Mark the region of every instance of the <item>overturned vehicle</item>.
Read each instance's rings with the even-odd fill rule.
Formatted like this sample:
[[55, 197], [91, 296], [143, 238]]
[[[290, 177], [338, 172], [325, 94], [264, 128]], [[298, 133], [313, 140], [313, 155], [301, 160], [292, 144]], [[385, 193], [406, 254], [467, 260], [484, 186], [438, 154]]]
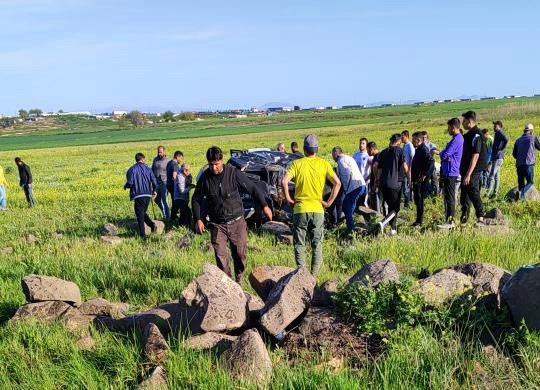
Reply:
[[[273, 213], [274, 220], [286, 222], [292, 218], [292, 208], [287, 204], [281, 184], [281, 180], [285, 174], [290, 164], [301, 157], [294, 154], [286, 153], [264, 148], [258, 148], [254, 149], [243, 150], [231, 149], [231, 156], [227, 163], [239, 169], [245, 173], [265, 195], [266, 200]], [[250, 223], [257, 225], [262, 222], [263, 216], [261, 208], [253, 198], [252, 195], [241, 190], [240, 194], [242, 198], [246, 220]], [[294, 183], [289, 183], [289, 193], [294, 197]]]

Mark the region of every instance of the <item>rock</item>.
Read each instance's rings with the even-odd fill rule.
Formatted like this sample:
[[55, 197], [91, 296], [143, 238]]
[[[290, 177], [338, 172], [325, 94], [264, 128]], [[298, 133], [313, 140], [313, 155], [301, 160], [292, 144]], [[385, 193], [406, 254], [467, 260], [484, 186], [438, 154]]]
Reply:
[[263, 309], [265, 305], [265, 302], [258, 296], [247, 293], [245, 293], [247, 299], [248, 311], [252, 312], [253, 311], [258, 311]]
[[22, 278], [21, 283], [23, 291], [28, 302], [53, 301], [63, 301], [77, 305], [81, 304], [81, 297], [79, 288], [75, 283], [54, 277], [50, 276], [34, 275], [29, 275]]
[[162, 363], [166, 358], [169, 351], [169, 346], [159, 329], [156, 325], [152, 323], [148, 323], [145, 328], [143, 334], [143, 351], [145, 356], [150, 362], [155, 363]]
[[271, 234], [276, 235], [291, 235], [292, 233], [290, 228], [286, 223], [274, 221], [269, 221], [260, 226], [259, 230], [262, 232]]
[[116, 236], [102, 236], [101, 235], [100, 240], [101, 243], [109, 245], [114, 246], [121, 244], [123, 241], [124, 240], [120, 237]]
[[251, 329], [244, 332], [237, 340], [232, 343], [231, 348], [223, 354], [223, 358], [225, 366], [233, 379], [245, 382], [252, 383], [262, 386], [266, 386], [270, 381], [273, 369], [271, 360], [265, 345], [260, 335], [255, 329]]
[[164, 368], [161, 366], [156, 366], [152, 371], [148, 377], [140, 383], [137, 387], [138, 390], [165, 390], [168, 388], [166, 374]]
[[168, 232], [164, 234], [163, 238], [166, 240], [172, 240], [176, 235], [175, 231], [173, 230], [172, 230], [168, 231]]
[[228, 331], [240, 328], [247, 322], [247, 299], [241, 287], [216, 266], [208, 263], [204, 265], [202, 274], [191, 282], [182, 292], [182, 297], [188, 305], [199, 309], [203, 314], [201, 325], [201, 329], [206, 332], [217, 332]]
[[266, 300], [267, 296], [274, 286], [280, 279], [294, 271], [294, 269], [289, 267], [279, 266], [261, 266], [253, 269], [249, 276], [249, 282], [252, 287], [263, 300]]
[[502, 289], [502, 297], [509, 307], [516, 326], [523, 320], [530, 330], [540, 330], [540, 272], [540, 265], [526, 266], [519, 268], [504, 285]]
[[495, 224], [492, 222], [488, 220], [488, 223], [483, 225], [476, 225], [476, 228], [481, 231], [490, 235], [508, 235], [513, 233], [514, 231], [513, 229], [506, 225]]
[[12, 247], [5, 247], [0, 249], [0, 254], [12, 254], [14, 251]]
[[193, 237], [194, 236], [190, 233], [189, 233], [185, 235], [177, 242], [177, 247], [181, 249], [183, 249], [188, 248], [191, 244]]
[[135, 332], [142, 334], [149, 323], [153, 323], [158, 326], [162, 334], [168, 335], [172, 328], [172, 321], [171, 314], [167, 311], [160, 308], [155, 308], [147, 311], [125, 317], [121, 319], [116, 319], [106, 316], [97, 316], [94, 322], [98, 329], [108, 329], [111, 331], [124, 333], [131, 332]]
[[472, 289], [472, 281], [465, 275], [451, 269], [445, 269], [424, 279], [419, 280], [418, 285], [415, 289], [417, 291], [422, 295], [427, 303], [433, 305], [439, 305], [447, 301], [460, 297]]
[[36, 236], [32, 234], [28, 233], [24, 235], [24, 241], [28, 244], [34, 244], [38, 243], [38, 240]]
[[200, 246], [200, 250], [204, 252], [204, 251], [208, 251], [213, 250], [213, 247], [210, 241], [208, 240], [201, 242]]
[[54, 239], [59, 239], [63, 238], [64, 233], [60, 231], [56, 231], [52, 233], [51, 236]]
[[94, 298], [84, 302], [83, 302], [79, 308], [81, 314], [89, 315], [102, 316], [109, 316], [115, 319], [120, 319], [124, 317], [128, 310], [129, 306], [127, 303], [112, 303], [102, 298]]
[[333, 297], [337, 292], [339, 284], [337, 280], [331, 279], [323, 283], [320, 287], [316, 289], [314, 298], [312, 302], [312, 306], [333, 307], [334, 305]]
[[77, 346], [80, 351], [91, 351], [95, 349], [96, 342], [95, 341], [91, 336], [83, 336], [78, 339], [76, 343]]
[[73, 307], [62, 301], [44, 301], [46, 302], [29, 303], [20, 307], [13, 316], [10, 321], [15, 322], [22, 320], [31, 318], [39, 321], [52, 322], [56, 320]]
[[[156, 231], [153, 233], [160, 235], [164, 233], [165, 228], [165, 224], [163, 221], [157, 220], [153, 220], [153, 221], [156, 226]], [[152, 230], [151, 227], [145, 224], [145, 234], [148, 235], [152, 234]], [[132, 228], [138, 232], [138, 224], [135, 220], [132, 224]]]
[[60, 320], [68, 331], [73, 334], [85, 334], [89, 329], [96, 319], [96, 315], [87, 315], [81, 314], [78, 310], [74, 309], [73, 310], [69, 310], [60, 317]]
[[384, 282], [399, 282], [399, 275], [395, 263], [390, 260], [382, 259], [365, 265], [362, 269], [349, 279], [349, 284], [356, 282], [360, 282], [370, 286], [375, 287]]
[[114, 224], [110, 223], [106, 223], [101, 227], [100, 232], [100, 234], [103, 236], [116, 236], [119, 234], [118, 229]]
[[314, 290], [316, 285], [316, 281], [312, 274], [304, 268], [299, 268], [280, 280], [272, 289], [268, 295], [263, 313], [260, 319], [260, 323], [264, 330], [270, 334], [275, 336], [283, 332], [286, 328], [309, 308], [312, 299], [314, 295]]
[[237, 337], [215, 332], [208, 332], [203, 334], [190, 337], [184, 342], [184, 346], [189, 349], [201, 350], [224, 349], [229, 348], [233, 341], [237, 340]]
[[156, 308], [166, 311], [169, 315], [169, 322], [171, 330], [175, 335], [181, 332], [185, 334], [193, 335], [202, 333], [201, 325], [204, 313], [197, 307], [189, 306], [183, 298], [178, 302], [173, 302], [160, 305]]
[[277, 237], [278, 242], [287, 245], [293, 245], [294, 241], [293, 236], [291, 233], [290, 235], [284, 234], [278, 234]]
[[488, 294], [486, 298], [490, 297], [500, 304], [500, 294], [502, 287], [511, 277], [511, 273], [499, 267], [486, 263], [479, 263], [473, 262], [450, 267], [448, 268], [469, 276], [472, 278], [472, 292], [475, 297], [480, 297], [484, 294]]
[[[536, 189], [534, 185], [526, 192], [525, 196], [525, 200], [532, 201], [540, 201], [540, 192]], [[516, 193], [520, 193], [518, 187], [514, 187], [507, 193], [505, 199], [508, 201], [515, 201], [516, 197]]]
[[494, 208], [485, 213], [484, 218], [484, 223], [487, 225], [507, 225], [508, 223], [505, 216], [503, 214], [501, 210], [497, 208]]

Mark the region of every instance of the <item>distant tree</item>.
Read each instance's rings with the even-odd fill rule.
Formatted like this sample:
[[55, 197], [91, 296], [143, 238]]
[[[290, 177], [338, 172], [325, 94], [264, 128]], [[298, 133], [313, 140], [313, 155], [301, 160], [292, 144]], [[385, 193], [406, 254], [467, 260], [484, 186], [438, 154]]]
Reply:
[[180, 120], [185, 121], [191, 121], [195, 119], [195, 114], [192, 112], [183, 112], [178, 116]]
[[64, 110], [63, 109], [59, 109], [58, 112], [59, 113], [64, 113]]
[[25, 109], [21, 109], [18, 111], [19, 117], [23, 120], [25, 120], [28, 116], [28, 111], [24, 110]]
[[144, 125], [144, 117], [142, 113], [138, 111], [134, 110], [127, 114], [127, 118], [131, 123], [134, 127], [139, 127]]
[[118, 124], [121, 129], [124, 129], [128, 127], [129, 123], [128, 117], [127, 119], [126, 116], [122, 116], [118, 118]]
[[28, 113], [29, 115], [34, 116], [39, 116], [44, 112], [41, 109], [37, 108], [33, 108], [28, 111]]
[[162, 116], [163, 121], [168, 122], [173, 122], [175, 121], [175, 117], [173, 112], [169, 110], [163, 113]]

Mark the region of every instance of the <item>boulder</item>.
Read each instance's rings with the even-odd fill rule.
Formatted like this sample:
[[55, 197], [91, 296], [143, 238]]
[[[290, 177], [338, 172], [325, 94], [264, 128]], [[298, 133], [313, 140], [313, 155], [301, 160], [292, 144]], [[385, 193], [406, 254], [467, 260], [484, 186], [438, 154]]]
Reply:
[[181, 296], [185, 301], [187, 305], [200, 310], [202, 314], [201, 329], [206, 332], [221, 332], [234, 330], [243, 327], [247, 320], [247, 299], [244, 292], [241, 287], [216, 266], [208, 263], [204, 265], [202, 274], [191, 282], [183, 291]]
[[169, 346], [167, 342], [156, 325], [152, 323], [148, 323], [145, 328], [143, 334], [143, 351], [145, 356], [150, 362], [155, 363], [162, 363], [166, 358], [168, 354], [169, 350]]
[[249, 276], [249, 282], [252, 287], [263, 300], [267, 300], [266, 299], [269, 293], [275, 285], [280, 279], [294, 271], [294, 269], [289, 267], [279, 266], [261, 266], [253, 269]]
[[74, 310], [69, 310], [65, 313], [59, 318], [64, 326], [70, 333], [75, 334], [85, 334], [89, 329], [96, 319], [96, 315], [85, 315], [80, 313], [77, 309], [72, 309]]
[[[156, 231], [153, 233], [160, 235], [164, 233], [165, 228], [165, 224], [163, 221], [157, 220], [153, 220], [153, 221], [156, 226]], [[148, 235], [152, 234], [152, 230], [151, 227], [145, 224], [145, 234]], [[132, 228], [138, 232], [138, 224], [135, 220], [132, 224]]]
[[157, 366], [151, 371], [150, 375], [139, 384], [136, 388], [138, 390], [165, 390], [168, 388], [167, 383], [167, 379], [165, 369], [161, 366]]
[[264, 308], [265, 304], [265, 303], [259, 296], [250, 294], [246, 292], [245, 294], [247, 299], [247, 303], [248, 309], [249, 312], [258, 311], [262, 310]]
[[108, 316], [117, 319], [123, 318], [129, 307], [128, 303], [112, 303], [102, 298], [94, 298], [84, 302], [83, 302], [79, 308], [80, 313], [85, 315], [104, 316]]
[[232, 343], [231, 348], [223, 354], [223, 358], [225, 366], [233, 379], [238, 381], [252, 383], [262, 387], [266, 386], [270, 382], [273, 368], [271, 360], [265, 345], [259, 333], [255, 329], [251, 329], [244, 332], [237, 340]]
[[445, 269], [424, 279], [419, 280], [415, 290], [419, 292], [424, 298], [427, 303], [433, 305], [439, 305], [450, 300], [458, 298], [471, 290], [473, 286], [469, 277], [459, 272], [449, 269]]
[[118, 319], [114, 319], [107, 316], [97, 316], [94, 322], [98, 329], [107, 329], [111, 331], [124, 333], [131, 332], [135, 332], [142, 334], [149, 323], [155, 323], [163, 334], [168, 335], [172, 328], [172, 321], [171, 314], [167, 311], [160, 308], [155, 308], [150, 310]]
[[121, 237], [115, 236], [101, 236], [100, 238], [100, 242], [107, 245], [115, 246], [120, 244], [124, 241], [123, 240]]
[[333, 297], [336, 294], [339, 286], [339, 282], [335, 279], [330, 279], [323, 283], [320, 287], [316, 289], [314, 298], [312, 302], [312, 306], [333, 307], [334, 305]]
[[260, 226], [259, 230], [262, 232], [271, 234], [276, 235], [291, 235], [292, 233], [290, 228], [286, 223], [274, 221], [269, 221]]
[[287, 245], [293, 245], [294, 241], [293, 236], [292, 234], [280, 234], [276, 236], [279, 243]]
[[484, 223], [487, 225], [506, 225], [509, 223], [508, 222], [500, 209], [496, 208], [493, 208], [484, 214]]
[[190, 233], [189, 233], [185, 235], [177, 242], [177, 246], [179, 249], [183, 249], [188, 248], [191, 244], [193, 237], [194, 236]]
[[184, 341], [184, 346], [189, 349], [201, 350], [224, 349], [229, 348], [233, 341], [234, 341], [238, 338], [236, 336], [232, 336], [221, 333], [212, 332], [208, 332], [203, 334], [190, 337]]
[[304, 268], [299, 268], [280, 280], [272, 289], [268, 295], [263, 313], [260, 319], [260, 323], [266, 332], [274, 336], [278, 335], [286, 329], [290, 324], [301, 316], [309, 307], [314, 295], [316, 281], [312, 274]]
[[516, 271], [508, 281], [504, 285], [502, 289], [502, 296], [504, 300], [508, 305], [515, 323], [519, 324], [523, 319], [530, 330], [540, 330], [540, 272], [540, 265], [522, 267]]
[[399, 282], [399, 274], [396, 265], [392, 260], [382, 259], [367, 264], [359, 271], [349, 279], [349, 284], [356, 282], [358, 282], [375, 287], [384, 282]]
[[[540, 201], [540, 192], [536, 189], [534, 185], [526, 192], [525, 196], [525, 200], [532, 201]], [[507, 193], [505, 199], [508, 201], [515, 201], [516, 199], [516, 193], [520, 194], [519, 193], [519, 191], [518, 187], [514, 187]]]
[[96, 342], [95, 341], [91, 336], [85, 336], [78, 338], [76, 342], [77, 348], [81, 351], [91, 351], [95, 349]]
[[118, 229], [114, 224], [110, 223], [106, 223], [101, 227], [100, 232], [100, 234], [103, 236], [116, 236], [119, 234]]
[[44, 301], [46, 302], [29, 303], [20, 307], [13, 316], [10, 321], [15, 322], [26, 319], [34, 319], [39, 321], [52, 322], [56, 320], [65, 313], [74, 308], [63, 301]]
[[53, 301], [63, 301], [77, 305], [81, 304], [81, 297], [79, 288], [75, 283], [54, 277], [50, 276], [34, 275], [29, 275], [22, 278], [21, 283], [23, 291], [28, 302]]

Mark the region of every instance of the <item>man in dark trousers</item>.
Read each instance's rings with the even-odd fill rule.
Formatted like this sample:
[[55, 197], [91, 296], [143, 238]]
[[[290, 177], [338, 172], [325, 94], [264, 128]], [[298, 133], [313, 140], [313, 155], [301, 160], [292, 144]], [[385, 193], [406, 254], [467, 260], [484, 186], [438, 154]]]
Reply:
[[234, 264], [235, 280], [240, 283], [245, 269], [247, 245], [247, 227], [244, 218], [244, 209], [239, 190], [241, 188], [250, 193], [260, 205], [264, 214], [268, 220], [272, 220], [272, 212], [268, 206], [263, 195], [245, 173], [228, 164], [224, 164], [222, 151], [219, 147], [213, 146], [207, 150], [206, 155], [209, 167], [201, 176], [197, 184], [192, 200], [192, 205], [195, 222], [195, 229], [198, 234], [202, 234], [206, 230], [201, 214], [201, 206], [204, 202], [206, 212], [210, 218], [209, 227], [212, 245], [214, 250], [217, 266], [221, 269], [231, 278], [231, 273], [227, 243], [229, 243]]
[[492, 146], [491, 165], [487, 185], [488, 193], [491, 188], [493, 183], [493, 189], [488, 198], [492, 199], [496, 198], [499, 187], [500, 170], [502, 166], [504, 158], [506, 145], [507, 147], [508, 139], [503, 130], [503, 123], [500, 121], [493, 122], [494, 138]]
[[169, 161], [166, 155], [165, 147], [161, 145], [157, 149], [157, 156], [153, 160], [152, 166], [152, 170], [157, 180], [158, 185], [156, 191], [157, 195], [154, 199], [156, 203], [161, 211], [164, 219], [169, 221], [170, 217], [170, 210], [167, 201], [167, 165]]
[[411, 184], [411, 189], [413, 193], [413, 197], [416, 208], [416, 221], [411, 225], [414, 227], [419, 227], [423, 225], [424, 205], [424, 200], [429, 191], [429, 180], [435, 168], [434, 165], [434, 160], [428, 148], [424, 143], [424, 138], [421, 132], [415, 132], [412, 137], [412, 142], [415, 148], [415, 152], [412, 159], [409, 171], [409, 181]]
[[476, 114], [474, 111], [469, 111], [462, 114], [463, 118], [463, 126], [467, 131], [464, 135], [464, 141], [463, 152], [460, 167], [460, 172], [462, 179], [460, 200], [462, 212], [461, 215], [461, 224], [466, 224], [468, 220], [471, 202], [474, 207], [479, 225], [483, 223], [484, 207], [480, 193], [481, 179], [482, 173], [486, 168], [487, 165], [486, 160], [487, 148], [483, 140], [481, 132], [477, 125]]
[[[173, 159], [169, 160], [166, 167], [166, 174], [167, 180], [166, 178], [167, 192], [171, 195], [172, 205], [174, 202], [174, 186], [176, 178], [181, 166], [184, 159], [184, 154], [178, 150], [174, 152]], [[176, 213], [171, 210], [171, 218], [174, 219], [177, 217]]]
[[391, 230], [390, 235], [397, 235], [397, 215], [400, 209], [401, 193], [402, 184], [408, 171], [408, 167], [405, 161], [403, 151], [400, 147], [401, 138], [401, 134], [397, 133], [391, 136], [389, 147], [383, 150], [379, 155], [373, 166], [376, 172], [376, 177], [375, 188], [380, 188], [383, 198], [383, 202], [387, 204], [388, 208], [386, 215], [390, 218]]
[[536, 150], [540, 150], [540, 143], [537, 137], [533, 133], [534, 128], [532, 124], [527, 124], [524, 128], [523, 135], [516, 140], [513, 149], [513, 156], [516, 160], [516, 165], [518, 180], [518, 187], [519, 191], [516, 195], [516, 200], [520, 198], [525, 199], [526, 192], [534, 185], [534, 168], [536, 161]]
[[23, 188], [26, 198], [29, 207], [33, 207], [37, 203], [33, 195], [32, 186], [32, 181], [33, 183], [30, 167], [22, 161], [22, 159], [16, 156], [15, 161], [18, 168], [20, 181], [19, 185]]
[[130, 188], [130, 198], [134, 203], [134, 209], [138, 225], [139, 233], [143, 239], [147, 239], [145, 232], [145, 223], [151, 227], [152, 231], [156, 231], [156, 226], [147, 214], [148, 207], [152, 199], [157, 195], [156, 190], [158, 184], [155, 176], [151, 169], [145, 163], [145, 155], [138, 152], [135, 156], [136, 163], [127, 171], [124, 189]]

